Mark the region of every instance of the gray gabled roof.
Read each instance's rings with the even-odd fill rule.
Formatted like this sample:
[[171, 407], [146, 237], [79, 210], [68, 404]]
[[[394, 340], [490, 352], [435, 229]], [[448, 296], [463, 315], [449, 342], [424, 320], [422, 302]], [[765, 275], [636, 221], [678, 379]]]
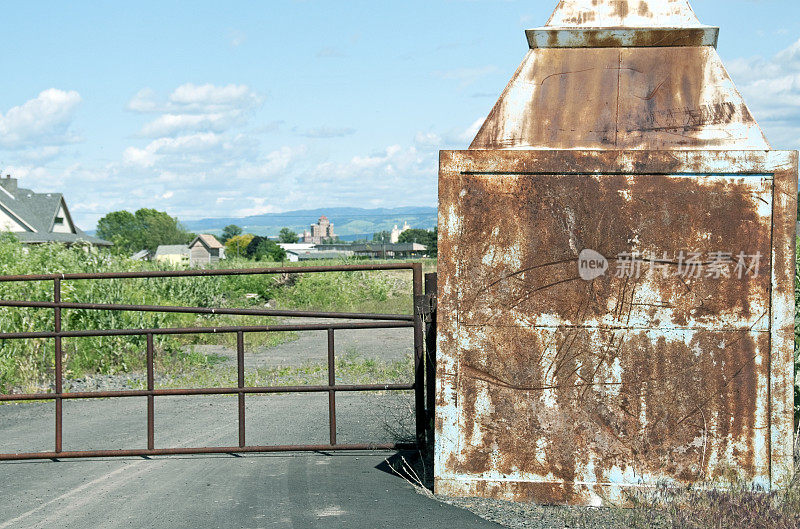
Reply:
[[188, 245], [161, 245], [156, 248], [155, 257], [166, 255], [183, 255], [190, 256], [190, 251]]
[[[62, 193], [37, 193], [29, 189], [16, 187], [16, 179], [0, 179], [0, 210], [9, 215], [25, 227], [26, 231], [17, 231], [13, 233], [21, 242], [34, 243], [59, 242], [68, 244], [82, 241], [101, 246], [111, 246], [111, 242], [86, 234], [75, 226], [63, 197]], [[74, 228], [74, 233], [58, 233], [52, 231], [57, 214], [62, 207], [69, 223]], [[12, 186], [5, 183], [14, 181]]]

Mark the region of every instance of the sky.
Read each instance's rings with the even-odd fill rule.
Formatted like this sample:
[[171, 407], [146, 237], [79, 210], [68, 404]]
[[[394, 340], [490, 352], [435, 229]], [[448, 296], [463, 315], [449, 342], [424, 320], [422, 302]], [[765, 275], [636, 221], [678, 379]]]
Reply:
[[[2, 90], [0, 94], [0, 168], [36, 192], [63, 192], [75, 222], [84, 229], [94, 229], [97, 220], [110, 211], [146, 207], [163, 210], [183, 220], [246, 215], [321, 207], [346, 206], [360, 207], [435, 206], [438, 150], [466, 147], [528, 50], [523, 30], [545, 24], [557, 0], [464, 0], [348, 1], [316, 0], [226, 1], [27, 1], [5, 0], [3, 6]], [[795, 0], [695, 0], [691, 3], [701, 22], [721, 27], [718, 51], [774, 148], [800, 149], [800, 3]]]

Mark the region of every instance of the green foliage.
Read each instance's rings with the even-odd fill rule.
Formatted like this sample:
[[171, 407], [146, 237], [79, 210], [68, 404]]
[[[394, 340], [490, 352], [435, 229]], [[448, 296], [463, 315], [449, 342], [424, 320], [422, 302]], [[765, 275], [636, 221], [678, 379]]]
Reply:
[[286, 252], [274, 241], [268, 238], [255, 235], [246, 248], [245, 253], [247, 257], [259, 261], [267, 261], [280, 262], [286, 259]]
[[[410, 274], [403, 271], [384, 272], [341, 272], [337, 273], [94, 280], [67, 280], [62, 282], [62, 301], [73, 302], [220, 307], [263, 307], [268, 301], [270, 307], [384, 313], [410, 313]], [[0, 235], [0, 275], [18, 275], [85, 272], [118, 272], [175, 268], [179, 265], [136, 261], [108, 252], [87, 252], [80, 248], [54, 244], [23, 247], [11, 234]], [[90, 374], [138, 373], [145, 368], [145, 337], [125, 337], [63, 338], [63, 359], [65, 380]], [[214, 315], [204, 315], [63, 309], [62, 315], [63, 330], [189, 327], [263, 324], [279, 321], [272, 318]], [[52, 339], [0, 340], [0, 392], [39, 392], [53, 387], [54, 347]], [[194, 365], [206, 365], [212, 360], [203, 354], [186, 352], [191, 344], [212, 344], [233, 347], [234, 335], [202, 334], [198, 335], [155, 336], [156, 360], [160, 374], [184, 370]], [[53, 329], [54, 319], [52, 309], [0, 308], [0, 332], [33, 332]], [[53, 301], [53, 281], [0, 283], [0, 300]], [[295, 338], [295, 333], [254, 333], [248, 335], [248, 344], [259, 347], [275, 345]], [[252, 261], [233, 257], [218, 265], [227, 268], [252, 268]]]
[[246, 249], [247, 247], [254, 237], [252, 234], [235, 235], [225, 242], [226, 251], [225, 249], [227, 259], [242, 257], [246, 257]]
[[438, 232], [438, 228], [435, 227], [433, 230], [413, 229], [406, 230], [399, 235], [398, 242], [405, 243], [411, 243], [415, 242], [424, 245], [428, 248], [428, 254], [434, 258], [437, 254]]
[[229, 240], [234, 237], [242, 234], [242, 228], [236, 225], [232, 224], [223, 228], [221, 235], [220, 241], [224, 244]]
[[279, 235], [279, 239], [281, 243], [297, 243], [299, 240], [298, 234], [290, 229], [285, 227], [280, 230]]
[[129, 254], [144, 249], [154, 251], [160, 245], [168, 245], [187, 244], [193, 239], [194, 235], [184, 229], [177, 219], [170, 216], [166, 213], [152, 209], [142, 208], [133, 213], [126, 211], [118, 211], [109, 213], [98, 221], [97, 230], [97, 236], [113, 242], [115, 252]]
[[[278, 279], [262, 276], [246, 280], [237, 276], [206, 277], [62, 281], [62, 301], [72, 302], [204, 306], [248, 306], [272, 298]], [[135, 261], [106, 252], [86, 252], [81, 248], [69, 248], [56, 244], [32, 246], [25, 248], [10, 236], [1, 236], [0, 241], [0, 275], [20, 275], [62, 272], [119, 272], [156, 269], [160, 266], [167, 270], [170, 265]], [[118, 337], [64, 338], [63, 343], [65, 377], [75, 377], [93, 373], [110, 374], [144, 369], [144, 337]], [[53, 340], [49, 339], [0, 340], [0, 392], [7, 392], [12, 388], [35, 391], [52, 386], [54, 363]], [[66, 309], [62, 313], [62, 329], [113, 329], [174, 327], [242, 324], [236, 317]], [[30, 332], [54, 329], [54, 318], [52, 309], [0, 308], [0, 332]], [[0, 283], [0, 299], [39, 301], [53, 301], [53, 285], [51, 281]], [[155, 336], [157, 355], [162, 362], [178, 361], [191, 362], [192, 358], [181, 358], [182, 347], [187, 342], [220, 341], [219, 337], [210, 334], [193, 336]], [[251, 301], [246, 295], [254, 292], [260, 297]]]
[[359, 271], [357, 272], [333, 272], [322, 274], [305, 274], [294, 276], [290, 282], [278, 292], [278, 302], [286, 307], [325, 311], [398, 313], [410, 314], [412, 306], [409, 294], [411, 287], [409, 274], [380, 272]]
[[378, 232], [373, 234], [373, 242], [382, 242], [389, 243], [391, 240], [391, 232], [386, 230]]

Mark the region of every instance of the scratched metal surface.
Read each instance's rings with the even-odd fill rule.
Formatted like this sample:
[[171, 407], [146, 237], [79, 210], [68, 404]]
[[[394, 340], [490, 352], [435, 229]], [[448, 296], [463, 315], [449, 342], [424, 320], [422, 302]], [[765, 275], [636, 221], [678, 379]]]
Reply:
[[699, 27], [701, 24], [687, 0], [561, 0], [546, 26], [561, 27]]
[[[630, 487], [650, 487], [661, 481], [676, 484], [720, 483], [732, 473], [766, 487], [781, 485], [791, 464], [794, 217], [797, 183], [797, 154], [784, 152], [528, 151], [443, 151], [440, 162], [439, 323], [435, 473], [437, 492], [549, 503], [598, 504], [607, 501], [623, 502]], [[679, 251], [744, 253], [763, 256], [758, 275], [683, 277], [663, 272], [676, 271]], [[616, 257], [625, 252], [660, 257], [654, 270], [645, 261], [639, 277], [615, 277]], [[579, 277], [578, 255], [588, 248], [608, 259], [609, 271], [589, 281]]]
[[769, 149], [769, 144], [726, 71], [715, 49], [709, 46], [675, 46], [650, 48], [539, 48], [530, 50], [472, 142], [471, 149], [760, 149]]

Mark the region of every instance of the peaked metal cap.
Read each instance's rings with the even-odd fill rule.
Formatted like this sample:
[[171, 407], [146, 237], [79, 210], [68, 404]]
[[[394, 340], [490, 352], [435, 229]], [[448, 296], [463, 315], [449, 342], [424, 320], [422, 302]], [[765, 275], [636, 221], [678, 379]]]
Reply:
[[530, 48], [575, 47], [653, 47], [676, 46], [716, 46], [719, 28], [701, 24], [687, 0], [562, 0], [545, 26], [526, 31]]
[[530, 47], [529, 51], [472, 142], [470, 149], [645, 149], [768, 150], [770, 146], [723, 65], [715, 48], [719, 28], [701, 25], [687, 0], [561, 0], [546, 26], [526, 31]]

